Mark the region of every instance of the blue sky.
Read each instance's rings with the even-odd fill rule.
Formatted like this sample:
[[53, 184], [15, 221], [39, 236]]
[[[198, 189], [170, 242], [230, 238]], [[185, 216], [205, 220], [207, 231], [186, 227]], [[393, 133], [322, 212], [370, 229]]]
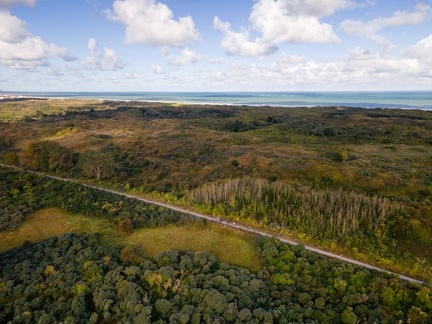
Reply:
[[0, 90], [7, 91], [253, 91], [400, 90], [432, 90], [432, 0], [413, 1], [407, 0], [162, 0], [0, 0]]

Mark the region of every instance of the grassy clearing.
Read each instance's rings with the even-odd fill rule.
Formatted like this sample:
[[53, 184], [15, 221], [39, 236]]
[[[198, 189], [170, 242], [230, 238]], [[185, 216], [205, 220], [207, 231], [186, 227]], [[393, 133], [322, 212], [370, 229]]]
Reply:
[[152, 257], [163, 251], [172, 249], [177, 250], [186, 249], [194, 251], [207, 251], [217, 256], [219, 260], [232, 264], [244, 267], [255, 271], [260, 269], [260, 265], [256, 249], [251, 241], [251, 236], [236, 230], [225, 228], [214, 224], [210, 224], [203, 228], [197, 227], [192, 225], [179, 227], [172, 225], [161, 228], [138, 229], [129, 238], [130, 242], [140, 246], [144, 249], [145, 254]]
[[117, 235], [115, 228], [107, 221], [103, 219], [89, 218], [79, 215], [73, 215], [57, 208], [47, 208], [38, 211], [28, 217], [21, 227], [14, 231], [4, 232], [0, 232], [0, 253], [14, 247], [22, 246], [25, 241], [36, 242], [43, 240], [50, 237], [72, 232], [85, 233], [97, 232], [102, 233], [105, 238], [110, 234]]
[[50, 209], [52, 208], [39, 211], [30, 216], [27, 220], [21, 227], [14, 231], [4, 232], [0, 232], [0, 239], [1, 243], [0, 248], [0, 253], [14, 247], [21, 246], [26, 241], [37, 242], [52, 236], [59, 235], [63, 233], [68, 233], [74, 231], [66, 216], [67, 213], [57, 209]]
[[23, 245], [25, 241], [37, 242], [50, 237], [72, 232], [85, 233], [102, 233], [102, 241], [106, 244], [117, 244], [123, 246], [138, 246], [146, 257], [154, 257], [160, 252], [171, 250], [180, 250], [185, 249], [193, 251], [207, 251], [217, 256], [220, 261], [240, 266], [256, 271], [260, 269], [259, 258], [250, 236], [240, 231], [226, 228], [212, 224], [202, 227], [192, 225], [178, 226], [171, 225], [164, 227], [137, 230], [128, 237], [121, 236], [114, 225], [105, 219], [85, 217], [81, 215], [73, 215], [58, 208], [46, 208], [31, 215], [18, 230], [7, 232], [0, 232], [0, 253], [9, 249]]

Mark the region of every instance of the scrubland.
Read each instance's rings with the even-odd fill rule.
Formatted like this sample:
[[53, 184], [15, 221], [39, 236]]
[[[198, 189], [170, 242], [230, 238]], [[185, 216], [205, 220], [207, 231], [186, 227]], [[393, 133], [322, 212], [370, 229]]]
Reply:
[[[194, 105], [176, 105], [136, 102], [30, 101], [0, 103], [0, 156], [3, 163], [61, 176], [167, 202], [252, 226], [345, 255], [430, 282], [432, 276], [432, 112], [419, 110], [367, 109], [340, 107], [291, 108]], [[196, 225], [189, 227], [191, 220], [156, 208], [137, 207], [125, 199], [102, 196], [77, 185], [38, 181], [19, 172], [3, 171], [5, 182], [3, 187], [1, 230], [11, 231], [32, 221], [33, 212], [41, 209], [55, 207], [74, 214], [108, 219], [120, 241], [99, 241], [105, 244], [125, 245], [125, 239], [141, 247], [136, 250], [132, 245], [122, 250], [122, 262], [138, 263], [146, 258], [157, 258], [162, 250], [191, 249], [188, 235], [197, 236], [202, 232], [203, 249], [211, 250], [205, 240], [209, 238], [218, 245], [237, 244], [235, 238], [225, 241], [231, 234]], [[364, 311], [360, 302], [343, 301], [347, 308], [334, 310], [336, 315], [315, 313], [323, 301], [314, 295], [314, 306], [304, 297], [300, 303], [304, 320], [326, 320], [347, 323], [379, 319], [405, 300], [410, 300], [410, 307], [398, 309], [400, 315], [390, 315], [391, 320], [419, 319], [427, 321], [432, 305], [404, 297], [398, 285], [375, 300], [385, 308], [371, 315]], [[276, 250], [257, 242], [256, 252], [249, 246], [250, 257], [238, 265], [256, 271], [264, 266], [270, 273], [274, 285], [292, 285], [298, 280], [314, 289], [322, 285], [281, 275], [292, 271], [300, 276], [300, 270], [281, 263], [284, 249], [277, 245]], [[225, 252], [212, 250], [221, 259], [233, 263], [227, 256], [236, 252], [227, 248]], [[334, 282], [333, 298], [342, 298], [347, 287], [343, 289]], [[288, 315], [281, 311], [291, 321], [298, 320], [295, 314]], [[254, 261], [253, 253], [260, 253], [260, 262]], [[379, 284], [375, 282], [371, 291], [379, 292]], [[296, 258], [311, 258], [294, 251]], [[149, 318], [156, 318], [158, 314], [150, 312]], [[161, 241], [162, 235], [170, 239]], [[272, 311], [272, 318], [279, 316]]]

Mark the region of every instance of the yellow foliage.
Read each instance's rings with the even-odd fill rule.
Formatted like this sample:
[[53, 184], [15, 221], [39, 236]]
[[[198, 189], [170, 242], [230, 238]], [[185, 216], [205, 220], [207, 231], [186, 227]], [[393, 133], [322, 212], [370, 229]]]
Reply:
[[44, 273], [45, 277], [48, 277], [54, 275], [56, 272], [55, 268], [53, 267], [55, 266], [49, 265], [45, 268]]

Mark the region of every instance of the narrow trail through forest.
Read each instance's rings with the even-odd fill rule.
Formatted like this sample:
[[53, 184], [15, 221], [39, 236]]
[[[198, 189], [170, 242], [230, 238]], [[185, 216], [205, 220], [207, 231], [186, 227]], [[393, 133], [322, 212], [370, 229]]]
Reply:
[[[272, 235], [264, 231], [220, 219], [215, 217], [192, 211], [184, 209], [179, 207], [156, 201], [145, 198], [138, 197], [130, 194], [114, 190], [87, 184], [78, 181], [74, 179], [68, 179], [33, 171], [26, 170], [8, 165], [0, 163], [0, 166], [17, 169], [22, 171], [36, 174], [61, 181], [70, 182], [76, 182], [84, 186], [98, 190], [100, 190], [114, 194], [141, 201], [147, 203], [159, 206], [204, 219], [226, 226], [259, 235], [275, 238], [284, 243], [292, 245], [298, 245], [298, 242], [276, 235]], [[425, 284], [425, 282], [406, 276], [387, 270], [362, 262], [310, 246], [304, 245], [305, 249], [322, 255], [360, 266], [368, 269], [386, 273], [398, 276], [402, 279], [411, 282], [421, 284]]]

